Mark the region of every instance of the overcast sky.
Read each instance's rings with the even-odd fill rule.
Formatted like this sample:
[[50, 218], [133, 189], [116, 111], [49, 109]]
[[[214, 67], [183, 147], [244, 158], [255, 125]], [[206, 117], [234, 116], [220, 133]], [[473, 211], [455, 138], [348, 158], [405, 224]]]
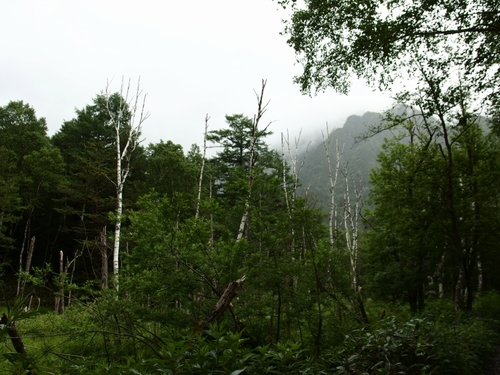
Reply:
[[300, 94], [299, 87], [292, 83], [293, 76], [300, 73], [300, 66], [296, 65], [293, 51], [279, 33], [283, 28], [281, 20], [287, 16], [272, 0], [195, 0], [187, 1], [155, 0], [130, 1], [98, 0], [18, 0], [3, 2], [0, 45], [0, 105], [5, 106], [10, 100], [22, 100], [35, 108], [38, 116], [47, 118], [50, 136], [58, 131], [64, 121], [74, 118], [76, 109], [92, 103], [92, 99], [105, 88], [107, 80], [112, 80], [112, 91], [118, 91], [122, 77], [136, 81], [140, 75], [142, 89], [148, 94], [147, 105], [150, 117], [144, 125], [143, 133], [147, 143], [170, 140], [183, 146], [186, 151], [192, 143], [202, 144], [205, 114], [211, 116], [210, 129], [223, 128], [225, 114], [243, 113], [251, 118], [256, 112], [255, 91], [260, 91], [261, 79], [267, 79], [266, 97], [270, 102], [263, 122], [273, 122], [270, 128], [275, 134], [269, 141], [276, 145], [282, 132], [289, 131], [292, 138], [303, 128], [303, 139], [318, 138], [327, 121], [331, 127], [342, 125], [348, 115], [387, 109], [391, 102], [387, 97], [356, 82], [348, 97], [330, 91], [311, 98]]

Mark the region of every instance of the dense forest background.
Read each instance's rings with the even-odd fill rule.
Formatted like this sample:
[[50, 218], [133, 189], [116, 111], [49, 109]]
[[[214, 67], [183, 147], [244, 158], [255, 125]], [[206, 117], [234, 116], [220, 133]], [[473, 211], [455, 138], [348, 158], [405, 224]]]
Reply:
[[[205, 144], [185, 149], [169, 141], [146, 145], [141, 143], [141, 128], [147, 125], [147, 105], [139, 84], [116, 93], [103, 90], [49, 138], [45, 121], [27, 102], [13, 101], [0, 108], [0, 264], [3, 313], [0, 326], [1, 358], [4, 373], [227, 374], [253, 373], [354, 374], [485, 374], [500, 340], [499, 262], [500, 130], [498, 119], [498, 4], [489, 1], [451, 6], [448, 2], [400, 2], [394, 15], [370, 1], [356, 4], [307, 2], [302, 10], [294, 1], [279, 1], [293, 11], [285, 31], [305, 70], [297, 80], [304, 92], [332, 87], [340, 91], [347, 89], [345, 69], [384, 88], [409, 73], [417, 87], [395, 94], [395, 107], [390, 112], [349, 117], [343, 128], [323, 132], [323, 142], [303, 152], [299, 140], [282, 135], [282, 149], [272, 150], [265, 141], [272, 130], [266, 119], [265, 80], [258, 94], [255, 115], [227, 114], [225, 127], [211, 131], [209, 116], [205, 120]], [[435, 19], [442, 20], [446, 31], [431, 28]], [[209, 146], [217, 148], [214, 156], [206, 156]], [[473, 53], [462, 54], [466, 45]]]

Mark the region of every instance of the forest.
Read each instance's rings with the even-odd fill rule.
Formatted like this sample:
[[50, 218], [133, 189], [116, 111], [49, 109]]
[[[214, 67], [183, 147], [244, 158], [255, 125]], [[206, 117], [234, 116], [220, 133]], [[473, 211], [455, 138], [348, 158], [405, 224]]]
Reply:
[[[145, 145], [140, 134], [148, 119], [147, 101], [140, 85], [124, 80], [121, 91], [102, 90], [49, 137], [46, 122], [29, 103], [14, 100], [0, 107], [0, 374], [492, 374], [494, 358], [500, 345], [500, 230], [500, 99], [499, 94], [500, 14], [498, 1], [310, 1], [278, 0], [291, 14], [283, 33], [304, 71], [295, 80], [306, 95], [329, 88], [347, 93], [352, 77], [362, 78], [379, 90], [394, 90], [395, 107], [380, 117], [365, 115], [361, 124], [350, 118], [343, 129], [324, 131], [322, 144], [304, 152], [298, 141], [282, 133], [282, 148], [274, 151], [265, 140], [273, 132], [266, 119], [266, 80], [256, 94], [255, 114], [227, 114], [225, 127], [212, 131], [209, 116], [205, 118], [204, 144], [185, 149], [169, 140]], [[396, 85], [402, 81], [413, 82], [406, 87]]]

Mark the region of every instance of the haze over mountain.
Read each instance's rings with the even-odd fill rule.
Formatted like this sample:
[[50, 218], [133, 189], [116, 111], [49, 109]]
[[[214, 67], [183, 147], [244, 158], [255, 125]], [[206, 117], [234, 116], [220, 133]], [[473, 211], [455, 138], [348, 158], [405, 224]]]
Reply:
[[[327, 142], [329, 141], [329, 150], [332, 173], [334, 173], [336, 158], [336, 143], [342, 151], [339, 170], [335, 191], [335, 205], [343, 205], [346, 188], [345, 179], [346, 174], [349, 181], [349, 193], [352, 204], [355, 199], [354, 185], [362, 190], [362, 197], [365, 202], [370, 188], [370, 170], [377, 166], [377, 156], [382, 150], [382, 146], [386, 138], [390, 138], [395, 134], [387, 130], [361, 140], [355, 139], [372, 128], [376, 128], [382, 125], [383, 114], [375, 112], [366, 112], [362, 116], [352, 115], [347, 118], [343, 126], [330, 132]], [[323, 142], [318, 142], [311, 146], [307, 153], [303, 152], [297, 156], [298, 163], [305, 159], [304, 165], [300, 173], [301, 193], [306, 194], [315, 201], [316, 206], [329, 212], [331, 201], [331, 185], [327, 159]], [[476, 120], [481, 126], [484, 132], [489, 132], [489, 122], [487, 118], [480, 115]], [[400, 113], [404, 108], [392, 108], [391, 113]]]
[[[343, 127], [333, 130], [329, 135], [329, 149], [332, 172], [334, 172], [336, 157], [336, 143], [343, 152], [340, 159], [340, 166], [335, 191], [335, 201], [341, 205], [344, 199], [345, 185], [345, 172], [347, 172], [350, 185], [351, 198], [354, 191], [352, 183], [354, 180], [357, 186], [362, 189], [362, 196], [366, 198], [369, 187], [369, 178], [370, 170], [377, 165], [377, 155], [381, 150], [384, 139], [391, 135], [387, 133], [381, 133], [362, 141], [356, 142], [355, 138], [363, 133], [370, 127], [380, 125], [382, 120], [381, 113], [367, 112], [361, 116], [353, 115], [348, 117]], [[321, 142], [310, 147], [307, 154], [298, 155], [298, 164], [305, 156], [305, 163], [300, 173], [301, 187], [302, 192], [315, 200], [318, 207], [328, 210], [331, 201], [330, 190], [331, 185], [327, 159], [323, 143]]]

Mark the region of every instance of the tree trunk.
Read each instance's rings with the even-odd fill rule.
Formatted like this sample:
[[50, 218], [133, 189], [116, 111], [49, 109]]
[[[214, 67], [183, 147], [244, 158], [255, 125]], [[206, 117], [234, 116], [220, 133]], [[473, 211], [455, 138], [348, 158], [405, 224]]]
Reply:
[[[138, 81], [136, 94], [130, 99], [129, 95], [131, 83], [129, 79], [127, 87], [122, 77], [122, 85], [120, 93], [120, 104], [118, 109], [111, 109], [109, 104], [111, 96], [108, 83], [105, 94], [107, 109], [110, 119], [115, 131], [116, 153], [116, 178], [115, 182], [117, 203], [116, 210], [116, 217], [115, 234], [113, 252], [113, 269], [115, 289], [119, 291], [119, 259], [121, 228], [121, 224], [123, 209], [123, 191], [126, 180], [130, 171], [130, 162], [131, 156], [140, 141], [139, 137], [140, 135], [143, 122], [148, 118], [148, 114], [144, 112], [146, 95], [143, 96], [143, 100], [142, 107], [139, 118], [136, 123], [136, 116], [138, 109], [139, 99], [142, 94], [140, 88], [140, 77]], [[122, 150], [121, 141], [121, 135], [126, 132], [125, 143]], [[126, 121], [127, 115], [127, 111], [130, 118]], [[128, 122], [125, 128], [124, 121]]]
[[30, 220], [28, 219], [26, 223], [24, 231], [24, 235], [20, 253], [19, 258], [19, 272], [18, 279], [16, 296], [19, 296], [21, 293], [21, 282], [24, 277], [23, 274], [23, 258], [25, 247], [25, 243], [26, 245], [28, 235], [28, 231], [30, 224]]
[[477, 292], [476, 297], [477, 297], [481, 294], [482, 290], [483, 282], [483, 271], [481, 259], [480, 254], [478, 254], [477, 257], [477, 261], [478, 277], [478, 281]]
[[463, 310], [463, 286], [464, 282], [463, 277], [464, 279], [463, 272], [463, 267], [459, 267], [459, 273], [458, 278], [455, 289], [455, 310], [458, 311]]
[[198, 323], [194, 330], [196, 333], [209, 328], [209, 325], [216, 321], [220, 317], [221, 317], [228, 307], [230, 307], [231, 302], [234, 298], [239, 290], [241, 289], [246, 278], [245, 276], [229, 284], [215, 306], [205, 317], [202, 322]]
[[108, 287], [108, 267], [107, 236], [107, 231], [106, 226], [104, 226], [102, 232], [101, 230], [100, 239], [101, 261], [101, 289], [107, 289]]
[[25, 268], [25, 273], [27, 274], [23, 277], [20, 290], [21, 297], [24, 293], [25, 286], [27, 281], [26, 277], [29, 272], [31, 267], [31, 263], [34, 250], [35, 240], [35, 236], [33, 236], [30, 241], [30, 245], [28, 250]]
[[204, 138], [203, 153], [202, 162], [200, 170], [200, 174], [198, 184], [198, 192], [196, 209], [195, 218], [198, 218], [200, 209], [201, 197], [202, 186], [203, 176], [205, 164], [207, 145], [206, 146], [207, 140], [208, 126], [208, 122], [210, 118], [207, 113], [205, 120], [205, 127]]
[[113, 259], [113, 267], [114, 285], [116, 290], [119, 291], [119, 258], [120, 244], [121, 226], [121, 222], [123, 207], [123, 186], [124, 180], [122, 174], [121, 155], [119, 138], [120, 134], [117, 130], [117, 176], [116, 189], [117, 195], [116, 220], [114, 236]]
[[64, 257], [63, 251], [60, 251], [59, 266], [59, 281], [60, 285], [58, 295], [56, 295], [55, 300], [55, 305], [54, 310], [57, 315], [59, 312], [64, 313], [64, 278], [65, 280], [63, 263]]
[[333, 171], [332, 170], [330, 154], [330, 141], [328, 125], [327, 126], [326, 131], [327, 129], [326, 139], [322, 132], [323, 140], [323, 144], [327, 160], [328, 169], [330, 185], [330, 198], [329, 221], [329, 228], [330, 246], [333, 251], [335, 243], [335, 238], [334, 233], [337, 229], [336, 217], [335, 196], [335, 189], [337, 182], [340, 163], [341, 158], [343, 154], [344, 146], [342, 146], [342, 150], [339, 149], [338, 140], [336, 142], [336, 154], [335, 167]]
[[[17, 353], [27, 357], [27, 355], [24, 344], [20, 335], [18, 332], [14, 322], [10, 322], [8, 317], [4, 312], [0, 321], [2, 324], [6, 326], [7, 332], [11, 340], [13, 346], [16, 352]], [[30, 370], [29, 364], [26, 373], [28, 375], [35, 375], [35, 373]]]

